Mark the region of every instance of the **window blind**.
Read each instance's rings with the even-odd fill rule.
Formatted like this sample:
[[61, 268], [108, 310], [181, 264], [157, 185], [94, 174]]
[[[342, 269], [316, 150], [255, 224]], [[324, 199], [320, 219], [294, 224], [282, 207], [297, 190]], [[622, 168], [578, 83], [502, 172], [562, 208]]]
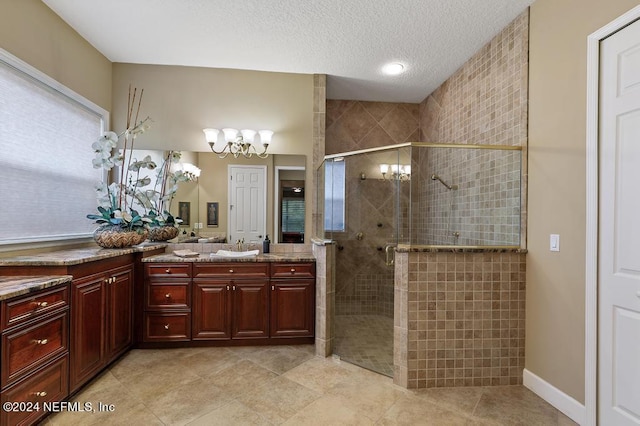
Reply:
[[284, 198], [282, 201], [282, 232], [304, 232], [305, 214], [304, 198]]
[[96, 227], [85, 215], [96, 212], [97, 207], [95, 186], [103, 177], [103, 171], [92, 167], [93, 152], [91, 145], [101, 133], [107, 113], [68, 89], [61, 88], [72, 95], [61, 92], [59, 84], [4, 52], [0, 52], [0, 244], [11, 244], [88, 237]]
[[324, 229], [327, 231], [334, 231], [341, 232], [345, 231], [345, 161], [332, 160], [325, 162], [325, 195], [324, 218]]

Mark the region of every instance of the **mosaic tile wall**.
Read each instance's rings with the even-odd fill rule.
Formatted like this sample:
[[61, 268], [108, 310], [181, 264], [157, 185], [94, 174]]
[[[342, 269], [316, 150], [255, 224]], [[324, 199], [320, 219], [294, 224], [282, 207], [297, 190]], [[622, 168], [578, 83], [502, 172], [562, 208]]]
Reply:
[[[424, 213], [414, 226], [417, 241], [427, 241], [431, 244], [479, 245], [520, 245], [521, 180], [520, 163], [521, 151], [511, 151], [444, 149], [429, 149], [426, 168], [429, 176], [418, 199], [419, 211]], [[439, 182], [430, 179], [431, 173], [436, 173], [450, 185], [457, 185], [457, 189], [449, 190]]]
[[[528, 11], [525, 11], [420, 104], [420, 120], [421, 140], [426, 142], [526, 146], [527, 142], [528, 63]], [[459, 185], [459, 191], [450, 191], [438, 183], [426, 184], [414, 193], [414, 199], [420, 200], [413, 210], [415, 241], [425, 241], [429, 244], [492, 245], [519, 245], [525, 230], [519, 226], [526, 210], [526, 197], [520, 198], [520, 192], [523, 187], [520, 177], [521, 154], [517, 152], [430, 149], [426, 163], [427, 174], [436, 173], [448, 183]], [[526, 157], [521, 163], [526, 177]], [[420, 159], [424, 168], [424, 159]]]
[[421, 141], [432, 142], [507, 145], [525, 145], [527, 140], [528, 70], [528, 10], [520, 15], [477, 53], [443, 84], [420, 104], [420, 119]]
[[394, 357], [396, 383], [411, 388], [462, 386], [510, 385], [522, 383], [522, 371], [524, 367], [525, 317], [525, 253], [398, 253], [396, 277], [402, 285], [396, 285], [394, 331], [396, 349]]
[[326, 155], [333, 154], [420, 140], [420, 108], [419, 104], [354, 101], [348, 100], [327, 100], [326, 109]]
[[399, 154], [382, 152], [355, 156], [345, 158], [346, 231], [333, 233], [332, 237], [336, 242], [338, 250], [336, 254], [336, 272], [339, 278], [336, 284], [336, 315], [374, 315], [393, 316], [393, 268], [385, 264], [385, 246], [396, 240], [397, 196], [398, 182], [383, 180], [379, 172], [379, 164], [397, 162]]

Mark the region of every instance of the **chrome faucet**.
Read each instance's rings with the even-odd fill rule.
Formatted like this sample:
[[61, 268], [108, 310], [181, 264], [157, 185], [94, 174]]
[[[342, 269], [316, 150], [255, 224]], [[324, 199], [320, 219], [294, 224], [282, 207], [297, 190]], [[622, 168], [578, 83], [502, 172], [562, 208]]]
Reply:
[[244, 239], [244, 237], [242, 240], [238, 239], [236, 242], [236, 251], [240, 252], [243, 251]]

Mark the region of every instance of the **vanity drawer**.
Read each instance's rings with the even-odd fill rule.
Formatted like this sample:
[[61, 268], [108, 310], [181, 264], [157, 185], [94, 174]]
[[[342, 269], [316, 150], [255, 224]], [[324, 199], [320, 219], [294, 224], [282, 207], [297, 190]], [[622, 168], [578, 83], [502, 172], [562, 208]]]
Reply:
[[150, 342], [157, 341], [188, 341], [191, 337], [191, 314], [186, 312], [178, 313], [153, 313], [147, 312], [145, 315], [144, 341]]
[[269, 274], [269, 263], [260, 263], [239, 262], [235, 263], [218, 263], [194, 264], [194, 278], [232, 278], [236, 277], [241, 279], [250, 278], [268, 278]]
[[152, 278], [187, 278], [191, 276], [191, 263], [174, 263], [170, 264], [152, 263], [145, 263], [145, 273], [147, 277]]
[[44, 402], [62, 401], [68, 396], [68, 356], [64, 356], [38, 372], [7, 389], [2, 394], [2, 403], [10, 402], [15, 403], [39, 403], [39, 411], [14, 410], [9, 412], [2, 410], [0, 424], [5, 425], [24, 425], [35, 424], [35, 421], [46, 414], [42, 407]]
[[9, 300], [2, 304], [2, 321], [3, 329], [7, 329], [14, 326], [68, 305], [69, 301], [69, 285], [64, 285], [57, 287], [41, 291]]
[[32, 369], [68, 351], [68, 312], [66, 311], [47, 319], [43, 320], [37, 324], [8, 333], [2, 335], [2, 383], [3, 387], [16, 380], [21, 376], [28, 373]]
[[187, 280], [185, 283], [149, 282], [147, 285], [146, 309], [189, 309], [191, 299], [190, 292], [190, 284]]
[[272, 263], [271, 268], [271, 278], [311, 278], [315, 277], [315, 263], [295, 263]]

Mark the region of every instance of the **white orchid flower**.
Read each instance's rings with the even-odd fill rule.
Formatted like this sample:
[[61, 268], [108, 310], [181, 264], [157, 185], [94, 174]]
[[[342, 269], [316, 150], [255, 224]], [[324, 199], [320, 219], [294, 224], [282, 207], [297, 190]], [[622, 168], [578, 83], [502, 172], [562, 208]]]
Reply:
[[145, 177], [141, 179], [140, 179], [136, 182], [136, 186], [141, 187], [143, 187], [148, 185], [151, 183], [151, 179], [149, 177]]

